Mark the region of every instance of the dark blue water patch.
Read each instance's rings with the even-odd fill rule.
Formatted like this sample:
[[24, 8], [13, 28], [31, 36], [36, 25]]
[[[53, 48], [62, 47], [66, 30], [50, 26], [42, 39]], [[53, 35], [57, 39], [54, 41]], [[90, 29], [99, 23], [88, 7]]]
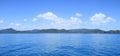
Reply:
[[[62, 46], [62, 47], [58, 47], [59, 49], [56, 52], [61, 53], [61, 52], [66, 51], [64, 53], [70, 53], [71, 55], [74, 55], [74, 56], [78, 54], [78, 56], [80, 55], [83, 55], [84, 56], [85, 55], [85, 56], [119, 56], [120, 53], [119, 50], [114, 50], [114, 49], [107, 49], [107, 48], [106, 49], [103, 48], [103, 49], [98, 49], [98, 50], [95, 50], [94, 48], [90, 48], [88, 47], [87, 49], [86, 47], [76, 48], [71, 46]], [[107, 49], [107, 50], [106, 49]], [[75, 54], [76, 53], [76, 54]]]
[[88, 55], [86, 56], [92, 55], [90, 56], [95, 55], [97, 55], [93, 52], [95, 52], [95, 50], [91, 48], [88, 48], [84, 47], [78, 48], [70, 46], [61, 46], [63, 47], [59, 47], [58, 46], [59, 50], [63, 50], [60, 52], [65, 51], [64, 53], [68, 52], [72, 54], [70, 55], [78, 55], [76, 56], [81, 55]]
[[12, 53], [14, 53], [18, 51], [23, 50], [30, 48], [32, 48], [34, 45], [26, 43], [24, 44], [11, 45], [3, 47], [0, 47], [0, 51], [3, 51], [1, 52], [0, 53], [0, 55], [7, 56], [8, 56]]

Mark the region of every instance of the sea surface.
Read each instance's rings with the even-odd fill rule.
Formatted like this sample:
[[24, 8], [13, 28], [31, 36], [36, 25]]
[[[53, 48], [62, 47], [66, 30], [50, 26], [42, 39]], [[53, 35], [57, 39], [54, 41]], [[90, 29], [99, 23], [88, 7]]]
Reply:
[[47, 34], [0, 34], [0, 56], [120, 56], [120, 34], [71, 34], [73, 33], [67, 34], [49, 34], [45, 33]]

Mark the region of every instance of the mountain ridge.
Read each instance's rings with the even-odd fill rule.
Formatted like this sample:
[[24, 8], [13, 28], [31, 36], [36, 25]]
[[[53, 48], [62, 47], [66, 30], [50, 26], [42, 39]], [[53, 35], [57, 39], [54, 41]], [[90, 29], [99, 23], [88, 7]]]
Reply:
[[0, 30], [0, 34], [3, 33], [111, 33], [115, 34], [116, 33], [120, 33], [120, 30], [110, 30], [106, 31], [99, 29], [72, 29], [68, 30], [64, 29], [40, 29], [26, 30], [22, 31], [13, 29], [14, 28], [8, 28], [6, 29], [2, 29]]

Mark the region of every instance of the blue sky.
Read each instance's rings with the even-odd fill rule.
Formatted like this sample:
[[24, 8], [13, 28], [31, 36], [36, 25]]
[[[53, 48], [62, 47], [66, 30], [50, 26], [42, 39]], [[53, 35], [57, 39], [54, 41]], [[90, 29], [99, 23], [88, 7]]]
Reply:
[[98, 28], [99, 29], [107, 30], [114, 29], [119, 29], [120, 31], [120, 25], [119, 27], [120, 22], [119, 17], [120, 19], [119, 9], [120, 11], [120, 6], [119, 0], [0, 0], [0, 29], [11, 28], [17, 29], [18, 30], [22, 30], [39, 29], [47, 29], [51, 28], [62, 29], [78, 29], [83, 28], [94, 29]]

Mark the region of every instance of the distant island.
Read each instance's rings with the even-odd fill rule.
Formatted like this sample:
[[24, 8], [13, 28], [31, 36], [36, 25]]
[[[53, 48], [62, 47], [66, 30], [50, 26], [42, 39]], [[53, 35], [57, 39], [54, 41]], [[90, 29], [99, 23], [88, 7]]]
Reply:
[[120, 34], [120, 30], [112, 30], [106, 31], [98, 29], [72, 29], [68, 30], [64, 29], [43, 29], [39, 30], [41, 29], [28, 30], [21, 31], [13, 29], [14, 28], [10, 28], [6, 29], [2, 29], [0, 30], [0, 34], [5, 33], [103, 33], [116, 34]]

